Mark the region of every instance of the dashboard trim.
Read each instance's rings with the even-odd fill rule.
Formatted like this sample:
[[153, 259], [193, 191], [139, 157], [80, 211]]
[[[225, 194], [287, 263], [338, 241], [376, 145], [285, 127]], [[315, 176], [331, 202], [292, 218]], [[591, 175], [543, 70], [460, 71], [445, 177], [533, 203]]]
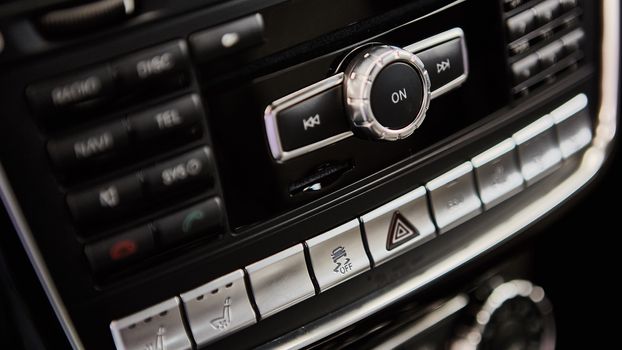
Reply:
[[438, 278], [463, 265], [517, 235], [524, 229], [548, 214], [589, 183], [599, 171], [607, 158], [616, 133], [618, 108], [619, 49], [620, 29], [618, 25], [620, 18], [620, 3], [612, 1], [602, 1], [602, 39], [600, 57], [602, 70], [599, 84], [600, 92], [594, 138], [590, 146], [586, 149], [578, 163], [578, 167], [557, 185], [522, 208], [518, 209], [504, 221], [490, 227], [471, 243], [458, 249], [439, 263], [430, 267], [417, 275], [388, 287], [313, 322], [300, 329], [290, 332], [263, 345], [259, 349], [299, 349], [312, 344], [350, 326], [424, 287]]

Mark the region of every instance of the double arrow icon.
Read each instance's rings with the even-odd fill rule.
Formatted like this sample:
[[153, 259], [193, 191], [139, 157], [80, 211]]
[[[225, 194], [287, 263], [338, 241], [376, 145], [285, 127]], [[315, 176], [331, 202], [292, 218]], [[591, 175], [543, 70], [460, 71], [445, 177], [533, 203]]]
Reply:
[[419, 232], [415, 228], [407, 219], [403, 217], [399, 211], [396, 211], [393, 215], [389, 229], [387, 237], [386, 247], [387, 251], [390, 251], [396, 247], [406, 242], [415, 237], [419, 236]]

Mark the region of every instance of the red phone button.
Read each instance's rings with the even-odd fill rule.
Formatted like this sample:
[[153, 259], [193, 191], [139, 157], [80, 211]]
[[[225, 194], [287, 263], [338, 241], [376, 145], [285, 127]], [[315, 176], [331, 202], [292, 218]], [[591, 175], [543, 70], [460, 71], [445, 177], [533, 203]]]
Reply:
[[85, 253], [93, 270], [97, 273], [113, 270], [145, 257], [155, 250], [153, 234], [151, 230], [148, 226], [141, 226], [114, 236], [104, 240], [90, 244], [85, 247]]

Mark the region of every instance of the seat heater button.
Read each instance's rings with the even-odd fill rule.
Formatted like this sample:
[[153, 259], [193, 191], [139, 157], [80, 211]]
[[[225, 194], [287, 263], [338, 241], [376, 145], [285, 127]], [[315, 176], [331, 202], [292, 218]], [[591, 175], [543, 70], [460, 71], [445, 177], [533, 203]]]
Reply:
[[472, 159], [471, 162], [473, 164], [480, 195], [484, 208], [487, 210], [498, 204], [508, 198], [521, 191], [524, 185], [524, 181], [517, 161], [514, 141], [511, 138], [506, 140], [483, 152]]
[[366, 237], [374, 264], [377, 266], [399, 255], [432, 239], [436, 230], [428, 209], [425, 187], [420, 187], [397, 198], [362, 216], [360, 220], [364, 223]]
[[179, 298], [175, 297], [137, 313], [119, 320], [114, 321], [110, 323], [110, 328], [116, 348], [118, 350], [136, 350], [155, 349], [178, 350], [187, 350], [192, 349], [192, 345], [184, 327], [181, 314]]
[[60, 168], [67, 170], [97, 162], [110, 161], [121, 154], [129, 148], [129, 137], [126, 125], [122, 120], [114, 123], [91, 130], [66, 137], [52, 140], [47, 144], [48, 152], [54, 164]]
[[564, 159], [568, 158], [590, 144], [592, 137], [592, 124], [587, 107], [588, 101], [586, 94], [580, 94], [556, 109], [550, 113], [555, 122], [561, 152]]
[[200, 136], [202, 130], [200, 124], [203, 113], [200, 98], [196, 95], [189, 95], [152, 108], [130, 115], [128, 118], [130, 126], [136, 137], [139, 142], [159, 141], [163, 141], [172, 134], [177, 133], [185, 133], [186, 137], [182, 141], [188, 141], [189, 137], [194, 138]]
[[184, 303], [186, 312], [193, 337], [198, 346], [204, 346], [234, 332], [256, 323], [256, 317], [248, 297], [244, 279], [244, 274], [242, 270], [238, 270], [180, 295]]
[[189, 63], [187, 57], [187, 49], [183, 41], [180, 41], [151, 48], [132, 54], [113, 63], [113, 68], [116, 72], [121, 85], [126, 89], [132, 89], [156, 82], [158, 83], [148, 87], [161, 89], [167, 87], [173, 88], [182, 86], [188, 80], [183, 78], [189, 72]]
[[169, 196], [188, 189], [197, 187], [202, 185], [206, 189], [213, 184], [213, 161], [212, 154], [209, 148], [205, 147], [190, 152], [151, 167], [144, 171], [145, 179], [148, 189], [150, 195], [157, 198], [161, 196]]
[[72, 214], [75, 219], [80, 222], [104, 222], [110, 219], [116, 219], [124, 216], [128, 216], [135, 208], [141, 204], [144, 199], [141, 182], [136, 174], [133, 174], [99, 186], [82, 191], [70, 193], [67, 197], [67, 203]]
[[304, 256], [302, 244], [298, 244], [267, 258], [245, 267], [249, 277], [252, 290], [260, 315], [265, 318], [294, 305], [316, 294], [310, 278]]
[[311, 239], [306, 242], [311, 260], [313, 271], [320, 288], [320, 291], [323, 292], [365, 271], [369, 270], [370, 264], [363, 245], [359, 224], [359, 221], [355, 219], [349, 222]]
[[430, 194], [430, 199], [433, 213], [440, 232], [443, 233], [476, 216], [482, 211], [480, 198], [478, 197], [472, 173], [473, 167], [470, 162], [466, 162], [431, 181], [425, 185]]
[[199, 235], [213, 235], [219, 233], [219, 229], [223, 228], [223, 216], [224, 218], [222, 203], [219, 198], [211, 198], [203, 202], [155, 221], [153, 224], [158, 234], [159, 242], [166, 246], [172, 245]]
[[554, 122], [551, 116], [547, 115], [532, 123], [514, 134], [513, 138], [518, 148], [518, 152], [522, 175], [526, 181], [527, 185], [531, 185], [552, 172], [558, 168], [562, 159], [562, 155], [557, 142], [554, 127], [553, 129]]
[[29, 86], [26, 90], [26, 94], [31, 105], [36, 112], [41, 114], [56, 112], [81, 103], [103, 98], [108, 97], [114, 93], [114, 78], [108, 66], [101, 66], [62, 77], [46, 81]]
[[103, 272], [126, 265], [150, 254], [154, 251], [154, 242], [152, 230], [147, 226], [142, 226], [95, 243], [89, 244], [85, 247], [85, 253], [93, 270], [98, 273]]

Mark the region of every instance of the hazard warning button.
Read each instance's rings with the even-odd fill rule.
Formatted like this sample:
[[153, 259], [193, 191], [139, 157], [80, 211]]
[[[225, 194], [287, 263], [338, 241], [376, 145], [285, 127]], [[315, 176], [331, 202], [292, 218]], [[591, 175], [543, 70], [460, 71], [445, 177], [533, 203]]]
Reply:
[[373, 261], [376, 266], [388, 260], [433, 238], [435, 233], [435, 227], [430, 217], [424, 187], [420, 187], [360, 217], [365, 227], [365, 233]]

